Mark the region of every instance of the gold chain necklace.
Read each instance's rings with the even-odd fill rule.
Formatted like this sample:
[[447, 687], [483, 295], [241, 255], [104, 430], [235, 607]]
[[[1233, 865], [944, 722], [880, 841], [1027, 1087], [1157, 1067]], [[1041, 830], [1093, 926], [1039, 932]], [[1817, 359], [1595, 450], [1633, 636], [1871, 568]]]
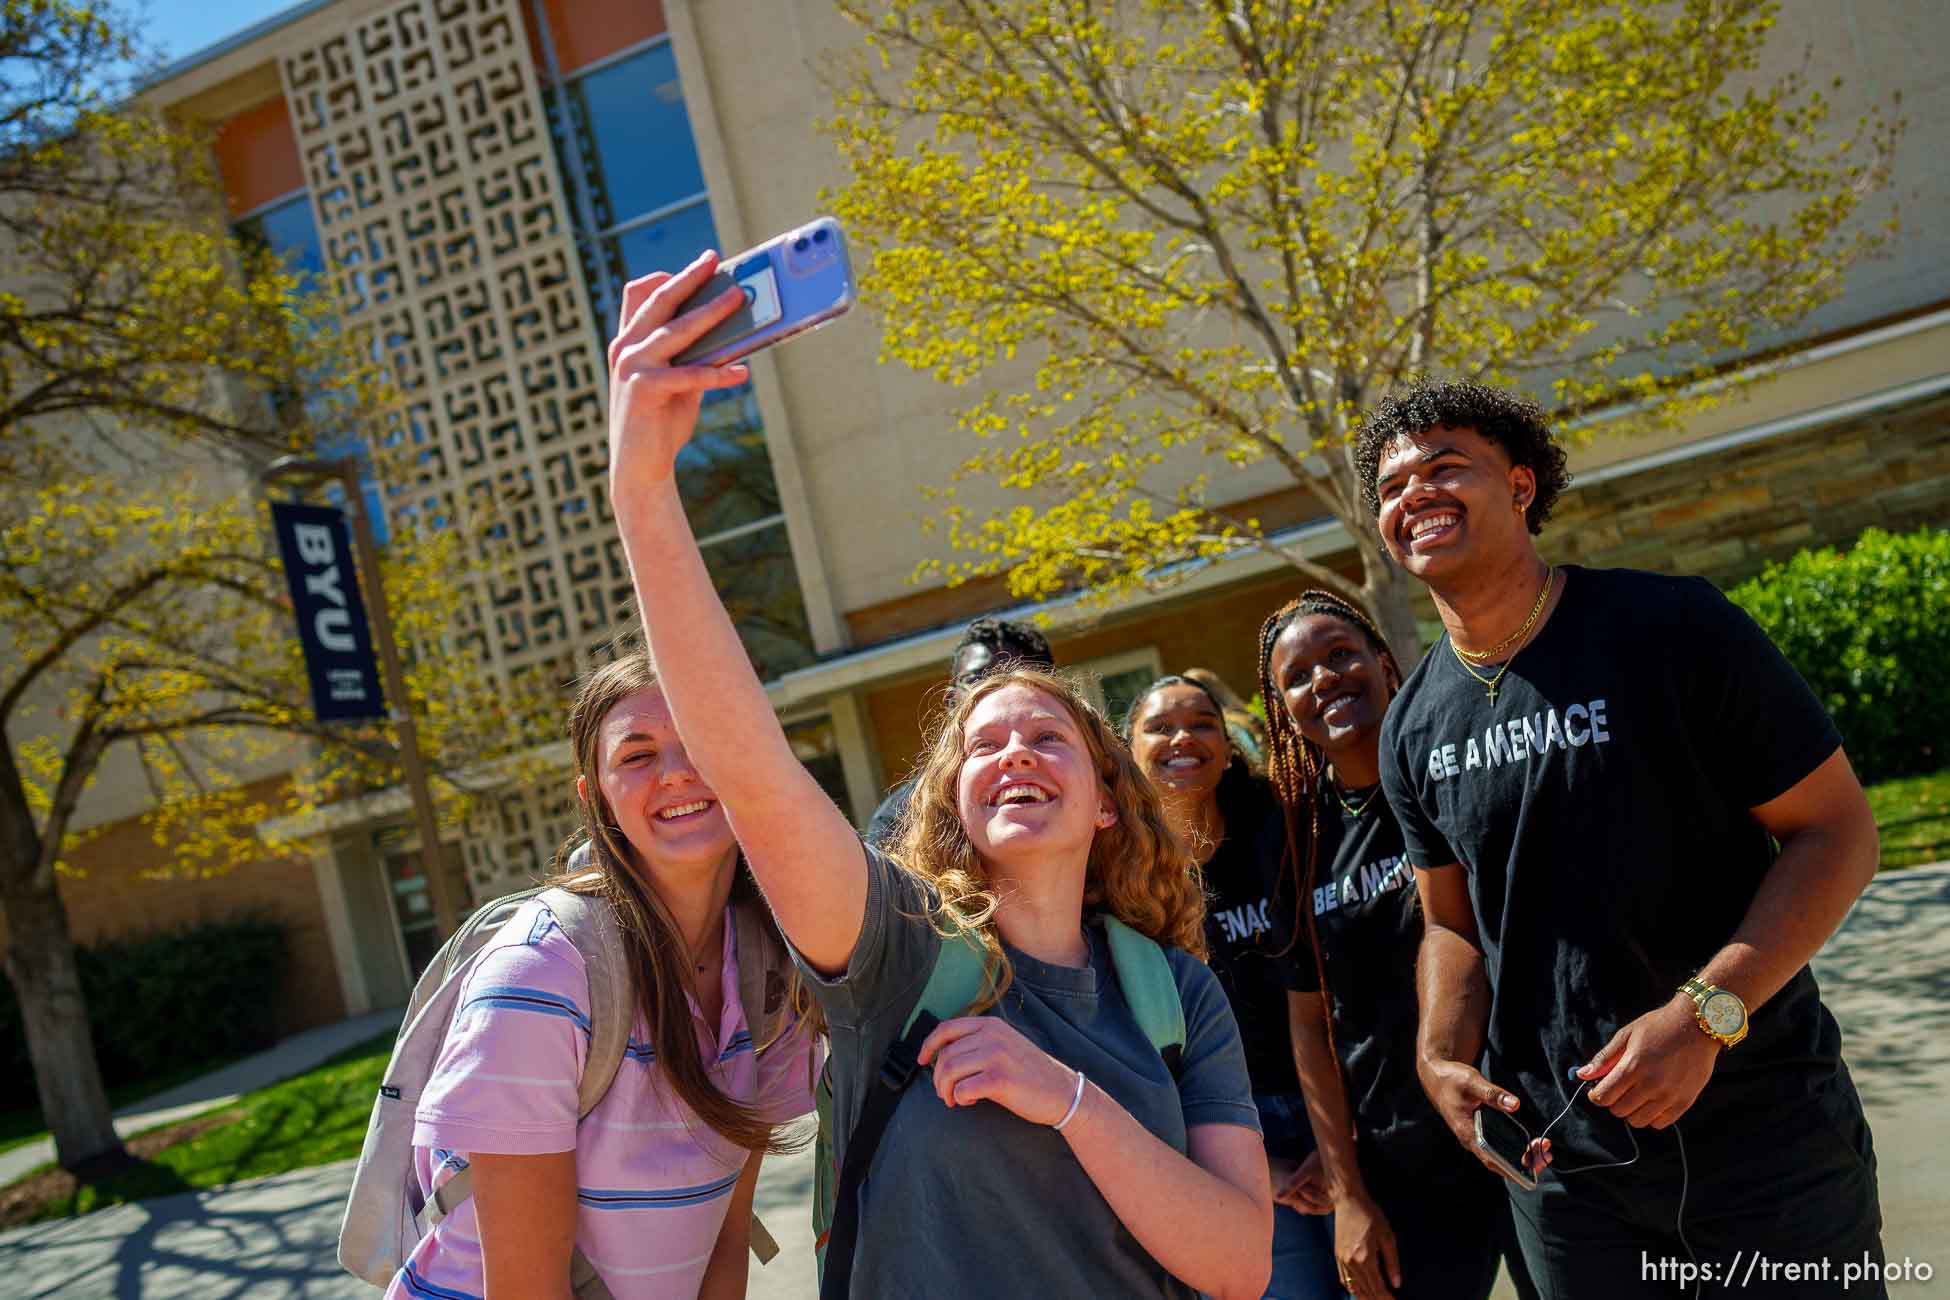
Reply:
[[1351, 816], [1360, 817], [1371, 807], [1380, 790], [1379, 784], [1372, 788], [1365, 799], [1358, 806], [1348, 802], [1338, 782], [1329, 783], [1338, 804]]
[[[1474, 680], [1485, 686], [1489, 702], [1494, 705], [1501, 679], [1513, 662], [1517, 651], [1513, 650], [1494, 674], [1486, 677], [1477, 671], [1451, 637], [1450, 644], [1457, 661]], [[1546, 578], [1536, 603], [1523, 625], [1513, 637], [1506, 639], [1498, 649], [1517, 641], [1530, 631], [1549, 596], [1554, 578], [1554, 566], [1547, 568]]]
[[1451, 636], [1451, 645], [1454, 653], [1468, 664], [1481, 665], [1491, 661], [1511, 646], [1519, 642], [1529, 631], [1538, 617], [1549, 595], [1554, 574], [1554, 566], [1547, 566], [1546, 577], [1537, 599], [1523, 624], [1514, 632], [1496, 645], [1485, 651], [1469, 651], [1461, 649]]

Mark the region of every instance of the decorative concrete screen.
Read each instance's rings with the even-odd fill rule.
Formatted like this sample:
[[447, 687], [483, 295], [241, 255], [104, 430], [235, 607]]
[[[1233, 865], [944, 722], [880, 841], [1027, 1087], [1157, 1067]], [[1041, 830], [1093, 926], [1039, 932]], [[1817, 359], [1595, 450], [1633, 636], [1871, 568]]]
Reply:
[[[610, 523], [605, 488], [604, 361], [591, 324], [561, 179], [523, 23], [515, 0], [411, 0], [364, 17], [354, 27], [281, 61], [281, 73], [329, 272], [337, 279], [348, 327], [366, 331], [389, 364], [403, 398], [372, 422], [391, 528], [455, 526], [488, 517], [476, 540], [508, 561], [480, 585], [459, 635], [481, 646], [502, 675], [541, 673], [560, 686], [627, 617], [630, 584]], [[499, 835], [471, 836], [464, 853], [476, 894], [540, 869], [570, 823], [566, 798], [513, 800], [501, 807]]]

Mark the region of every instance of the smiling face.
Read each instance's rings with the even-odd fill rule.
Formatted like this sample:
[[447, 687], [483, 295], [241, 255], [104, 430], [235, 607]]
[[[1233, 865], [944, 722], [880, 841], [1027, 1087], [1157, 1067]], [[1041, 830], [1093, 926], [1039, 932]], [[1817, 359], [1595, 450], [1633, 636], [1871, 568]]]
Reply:
[[1390, 664], [1377, 652], [1361, 629], [1332, 614], [1299, 614], [1278, 634], [1270, 654], [1270, 672], [1285, 709], [1304, 739], [1319, 747], [1330, 759], [1360, 747], [1375, 748], [1386, 707], [1398, 684]]
[[1213, 798], [1231, 755], [1222, 716], [1206, 692], [1194, 686], [1178, 683], [1162, 686], [1141, 700], [1132, 718], [1130, 744], [1139, 766], [1169, 801]]
[[[734, 836], [720, 804], [690, 763], [661, 689], [653, 685], [630, 693], [610, 709], [600, 726], [596, 740], [595, 771], [597, 786], [615, 824], [653, 876], [663, 871], [716, 867], [736, 850]], [[578, 792], [585, 801], [590, 800], [589, 776], [578, 778]]]
[[963, 829], [978, 857], [991, 868], [1017, 863], [1028, 857], [1087, 850], [1098, 829], [1116, 821], [1113, 807], [1077, 721], [1061, 701], [1036, 687], [1013, 683], [992, 691], [974, 703], [961, 728], [961, 761], [956, 782], [957, 805]]
[[1526, 518], [1516, 507], [1534, 499], [1537, 479], [1529, 467], [1513, 466], [1501, 447], [1470, 429], [1437, 426], [1387, 446], [1377, 469], [1378, 529], [1387, 551], [1407, 571], [1427, 583], [1474, 569], [1529, 545]]

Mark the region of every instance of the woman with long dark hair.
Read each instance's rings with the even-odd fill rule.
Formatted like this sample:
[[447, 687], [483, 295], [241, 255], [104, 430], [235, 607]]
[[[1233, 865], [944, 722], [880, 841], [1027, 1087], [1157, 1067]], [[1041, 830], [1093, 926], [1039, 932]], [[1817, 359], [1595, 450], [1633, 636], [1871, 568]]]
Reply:
[[582, 827], [563, 851], [587, 845], [586, 859], [551, 882], [609, 905], [630, 978], [632, 1024], [619, 1074], [594, 1109], [578, 1117], [578, 1085], [592, 1034], [589, 971], [542, 898], [530, 899], [490, 940], [463, 987], [454, 1021], [415, 1115], [416, 1174], [429, 1199], [454, 1173], [472, 1166], [473, 1192], [423, 1237], [387, 1291], [387, 1300], [569, 1296], [573, 1252], [578, 1251], [616, 1297], [744, 1296], [752, 1201], [761, 1157], [784, 1146], [779, 1125], [810, 1110], [814, 1059], [807, 1002], [790, 978], [774, 991], [785, 1007], [742, 1007], [739, 968], [782, 941], [742, 862], [731, 825], [686, 753], [647, 655], [639, 650], [590, 673], [568, 720]]
[[1481, 1300], [1489, 1294], [1508, 1230], [1506, 1199], [1494, 1176], [1457, 1144], [1421, 1089], [1414, 1066], [1418, 1010], [1414, 976], [1422, 922], [1402, 836], [1379, 787], [1379, 737], [1386, 707], [1402, 681], [1399, 667], [1373, 622], [1344, 599], [1324, 591], [1309, 591], [1276, 611], [1263, 625], [1259, 646], [1260, 686], [1267, 713], [1267, 773], [1286, 816], [1287, 869], [1295, 883], [1303, 934], [1294, 955], [1289, 1006], [1292, 1047], [1331, 1205], [1341, 1282], [1360, 1300]]
[[[1110, 728], [1063, 678], [1029, 668], [1004, 669], [962, 694], [936, 733], [915, 785], [895, 860], [868, 847], [795, 757], [704, 565], [677, 489], [675, 459], [692, 434], [703, 391], [744, 381], [745, 367], [676, 366], [670, 360], [743, 301], [735, 288], [701, 307], [677, 311], [717, 266], [709, 253], [675, 276], [653, 275], [626, 286], [619, 335], [610, 343], [610, 496], [648, 634], [683, 740], [736, 829], [754, 873], [810, 981], [831, 1033], [834, 1134], [843, 1153], [862, 1129], [868, 1096], [892, 1092], [869, 1177], [855, 1184], [842, 1173], [840, 1215], [857, 1205], [862, 1229], [850, 1244], [837, 1225], [827, 1247], [827, 1295], [843, 1270], [857, 1296], [964, 1294], [1256, 1298], [1265, 1283], [1272, 1193], [1233, 1022], [1223, 996], [1202, 963], [1202, 901], [1152, 790]], [[1183, 1038], [1169, 1054], [1144, 1032], [1115, 957], [1129, 941], [1167, 967], [1161, 992], [1182, 1010]], [[931, 1027], [906, 1028], [949, 942], [980, 947], [986, 991]], [[926, 1035], [890, 1074], [890, 1047]]]
[[[1315, 1148], [1291, 1049], [1285, 964], [1294, 945], [1294, 891], [1280, 889], [1280, 867], [1285, 851], [1284, 817], [1267, 781], [1255, 775], [1232, 741], [1226, 708], [1205, 681], [1172, 674], [1154, 682], [1130, 704], [1124, 727], [1134, 758], [1161, 794], [1167, 820], [1200, 872], [1207, 903], [1205, 929], [1208, 962], [1237, 1019], [1274, 1186], [1285, 1187]], [[1328, 1221], [1288, 1203], [1276, 1206], [1268, 1300], [1329, 1300], [1340, 1295]]]

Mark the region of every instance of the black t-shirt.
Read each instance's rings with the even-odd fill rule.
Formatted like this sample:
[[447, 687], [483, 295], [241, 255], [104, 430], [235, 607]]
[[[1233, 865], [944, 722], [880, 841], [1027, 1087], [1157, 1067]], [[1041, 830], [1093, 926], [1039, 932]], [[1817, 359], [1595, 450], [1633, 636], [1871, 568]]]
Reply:
[[1285, 842], [1284, 817], [1268, 786], [1261, 780], [1232, 772], [1220, 789], [1220, 810], [1226, 824], [1225, 836], [1203, 869], [1207, 900], [1205, 930], [1211, 966], [1230, 1002], [1240, 1029], [1253, 1091], [1262, 1094], [1296, 1093], [1300, 1089], [1292, 1057], [1286, 994], [1285, 961], [1293, 955], [1293, 884], [1281, 887], [1280, 872]]
[[[1465, 869], [1492, 992], [1484, 1072], [1525, 1099], [1524, 1122], [1549, 1121], [1570, 1100], [1566, 1071], [1587, 1062], [1623, 1024], [1657, 1007], [1730, 940], [1775, 858], [1773, 842], [1747, 810], [1785, 793], [1836, 750], [1841, 738], [1812, 692], [1750, 618], [1702, 579], [1567, 567], [1559, 606], [1501, 679], [1494, 705], [1441, 639], [1410, 676], [1383, 722], [1382, 777], [1413, 865]], [[1765, 1123], [1840, 1089], [1840, 1034], [1806, 967], [1753, 1015], [1749, 1039], [1723, 1055], [1691, 1115], [1710, 1119], [1716, 1135], [1763, 1134]], [[1626, 1127], [1610, 1113], [1579, 1104], [1552, 1135], [1560, 1160], [1631, 1156]]]
[[[1400, 1171], [1414, 1170], [1427, 1177], [1472, 1177], [1481, 1165], [1459, 1147], [1427, 1099], [1414, 1067], [1418, 1016], [1414, 969], [1422, 935], [1422, 916], [1399, 825], [1379, 791], [1353, 792], [1346, 806], [1324, 787], [1320, 794], [1318, 868], [1310, 899], [1328, 986], [1335, 1045], [1364, 1160], [1371, 1156]], [[1291, 988], [1304, 992], [1317, 991], [1320, 982], [1311, 947], [1304, 935], [1289, 964]]]

